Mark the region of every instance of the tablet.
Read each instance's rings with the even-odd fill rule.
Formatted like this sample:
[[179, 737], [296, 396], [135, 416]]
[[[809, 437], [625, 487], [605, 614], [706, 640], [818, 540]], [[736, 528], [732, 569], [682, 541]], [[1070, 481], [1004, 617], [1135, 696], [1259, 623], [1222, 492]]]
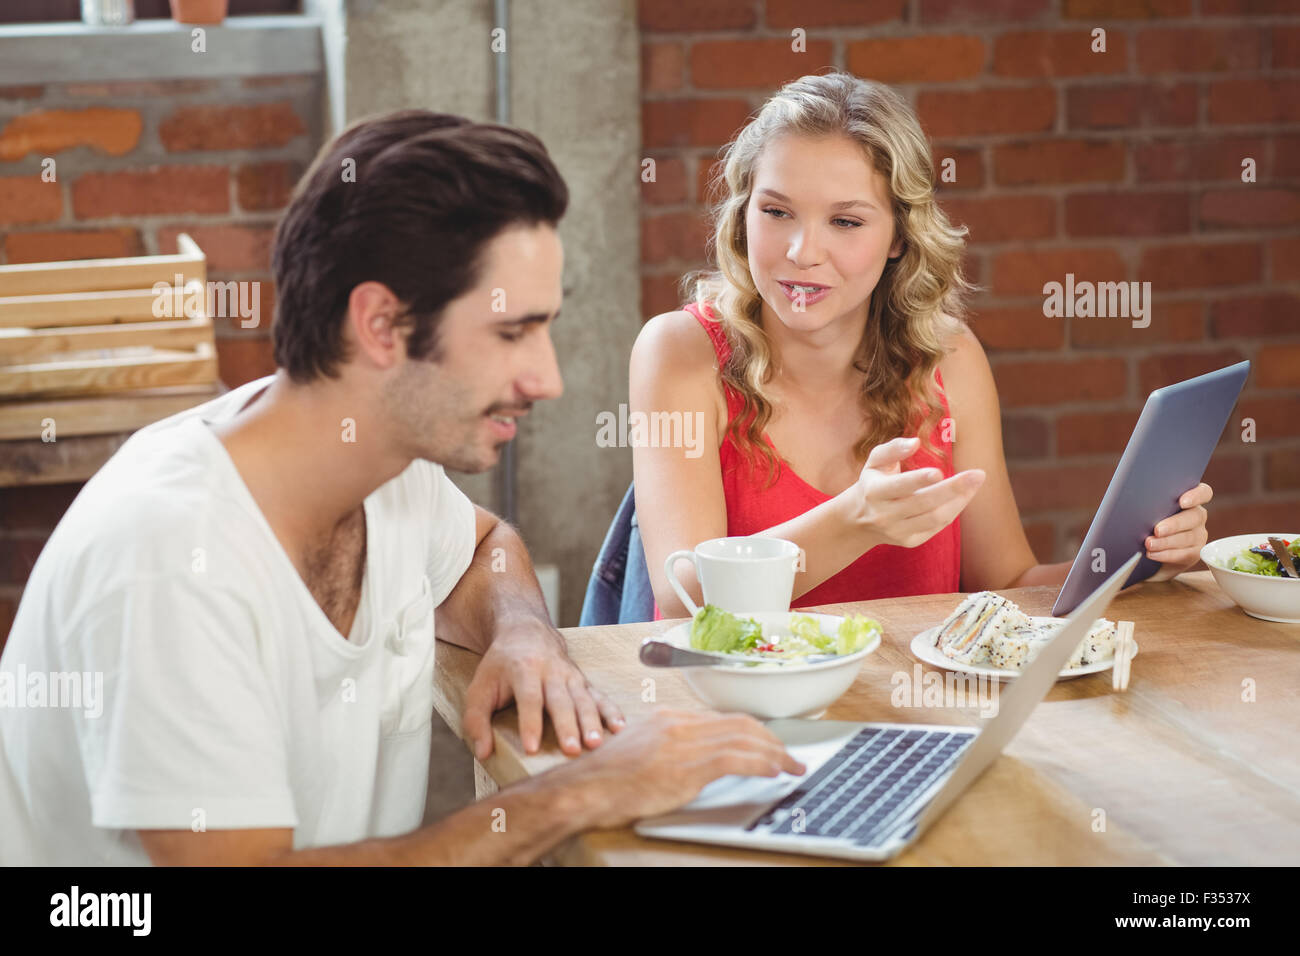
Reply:
[[1161, 565], [1145, 557], [1145, 541], [1159, 521], [1180, 511], [1179, 496], [1198, 485], [1246, 380], [1250, 363], [1245, 361], [1151, 392], [1052, 610], [1053, 616], [1066, 616], [1105, 581], [1111, 571], [1136, 551], [1144, 555], [1123, 586], [1128, 587], [1153, 575]]

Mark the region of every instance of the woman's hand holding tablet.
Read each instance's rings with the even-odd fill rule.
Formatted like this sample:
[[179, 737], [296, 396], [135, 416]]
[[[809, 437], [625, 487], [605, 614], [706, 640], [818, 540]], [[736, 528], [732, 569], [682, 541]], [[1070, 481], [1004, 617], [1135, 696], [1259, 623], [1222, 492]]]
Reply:
[[1179, 497], [1181, 511], [1159, 522], [1153, 530], [1153, 534], [1145, 539], [1146, 557], [1162, 564], [1161, 568], [1149, 579], [1154, 582], [1167, 580], [1188, 569], [1200, 560], [1200, 549], [1209, 541], [1206, 525], [1208, 513], [1204, 506], [1212, 499], [1213, 493], [1209, 485], [1203, 482]]

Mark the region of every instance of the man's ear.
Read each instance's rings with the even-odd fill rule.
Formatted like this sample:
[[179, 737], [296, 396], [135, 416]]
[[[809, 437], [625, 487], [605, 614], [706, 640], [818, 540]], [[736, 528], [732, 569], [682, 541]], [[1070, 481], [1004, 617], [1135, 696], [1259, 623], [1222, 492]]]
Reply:
[[349, 294], [346, 321], [348, 332], [354, 340], [358, 352], [376, 368], [386, 369], [395, 366], [405, 355], [405, 337], [407, 330], [399, 320], [405, 307], [386, 285], [371, 280], [356, 285]]

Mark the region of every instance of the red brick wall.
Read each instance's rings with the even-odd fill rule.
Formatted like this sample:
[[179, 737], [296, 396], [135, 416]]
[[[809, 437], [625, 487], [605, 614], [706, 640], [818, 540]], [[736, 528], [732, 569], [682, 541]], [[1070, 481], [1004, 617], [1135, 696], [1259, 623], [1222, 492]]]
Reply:
[[[245, 330], [237, 319], [216, 318], [221, 380], [231, 387], [272, 371], [268, 331], [275, 301], [268, 260], [275, 222], [291, 188], [320, 145], [321, 83], [317, 76], [235, 78], [0, 87], [0, 262], [13, 263], [94, 257], [175, 253], [177, 233], [187, 231], [207, 254], [209, 279], [261, 282], [261, 324]], [[55, 159], [57, 182], [41, 181], [42, 158]]]
[[[0, 87], [0, 262], [17, 263], [66, 259], [175, 253], [177, 233], [187, 231], [207, 254], [209, 280], [260, 281], [260, 326], [244, 330], [238, 317], [215, 319], [221, 380], [232, 387], [274, 370], [268, 335], [275, 302], [268, 255], [275, 222], [291, 188], [321, 143], [322, 87], [319, 76], [286, 76], [247, 79], [225, 78]], [[7, 634], [18, 595], [39, 550], [80, 485], [62, 485], [42, 488], [0, 489], [0, 636]], [[41, 160], [55, 159], [56, 182], [41, 181]]]
[[[1207, 474], [1216, 491], [1210, 535], [1300, 529], [1300, 2], [1285, 0], [708, 0], [683, 5], [641, 0], [643, 152], [656, 160], [657, 182], [642, 185], [643, 311], [646, 317], [677, 307], [676, 281], [687, 270], [704, 265], [703, 189], [718, 149], [780, 83], [831, 66], [891, 84], [913, 102], [938, 158], [956, 158], [956, 183], [941, 185], [942, 203], [953, 218], [970, 226], [969, 272], [985, 290], [974, 299], [971, 325], [990, 355], [1002, 402], [1006, 452], [1022, 517], [1039, 560], [1067, 560], [1078, 546], [1149, 390], [1248, 357], [1254, 364], [1249, 382]], [[1080, 279], [1152, 282], [1151, 325], [1138, 330], [1127, 319], [1044, 318], [1042, 286], [1069, 273]], [[1090, 52], [1091, 30], [1106, 30], [1106, 53]], [[1255, 418], [1257, 442], [1242, 442], [1240, 420]], [[806, 30], [806, 53], [791, 53], [791, 30]], [[1244, 157], [1256, 159], [1257, 182], [1240, 181]]]

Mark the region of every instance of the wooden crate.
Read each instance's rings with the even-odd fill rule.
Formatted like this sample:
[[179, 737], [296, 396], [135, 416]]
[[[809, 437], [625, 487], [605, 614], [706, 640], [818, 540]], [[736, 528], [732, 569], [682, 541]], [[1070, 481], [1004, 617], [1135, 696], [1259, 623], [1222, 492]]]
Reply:
[[[41, 438], [52, 419], [58, 437], [128, 431], [211, 398], [219, 392], [212, 320], [206, 309], [206, 259], [189, 235], [178, 236], [179, 254], [173, 255], [0, 266], [0, 439]], [[186, 290], [181, 297], [202, 305], [189, 315], [154, 315], [161, 284]]]

